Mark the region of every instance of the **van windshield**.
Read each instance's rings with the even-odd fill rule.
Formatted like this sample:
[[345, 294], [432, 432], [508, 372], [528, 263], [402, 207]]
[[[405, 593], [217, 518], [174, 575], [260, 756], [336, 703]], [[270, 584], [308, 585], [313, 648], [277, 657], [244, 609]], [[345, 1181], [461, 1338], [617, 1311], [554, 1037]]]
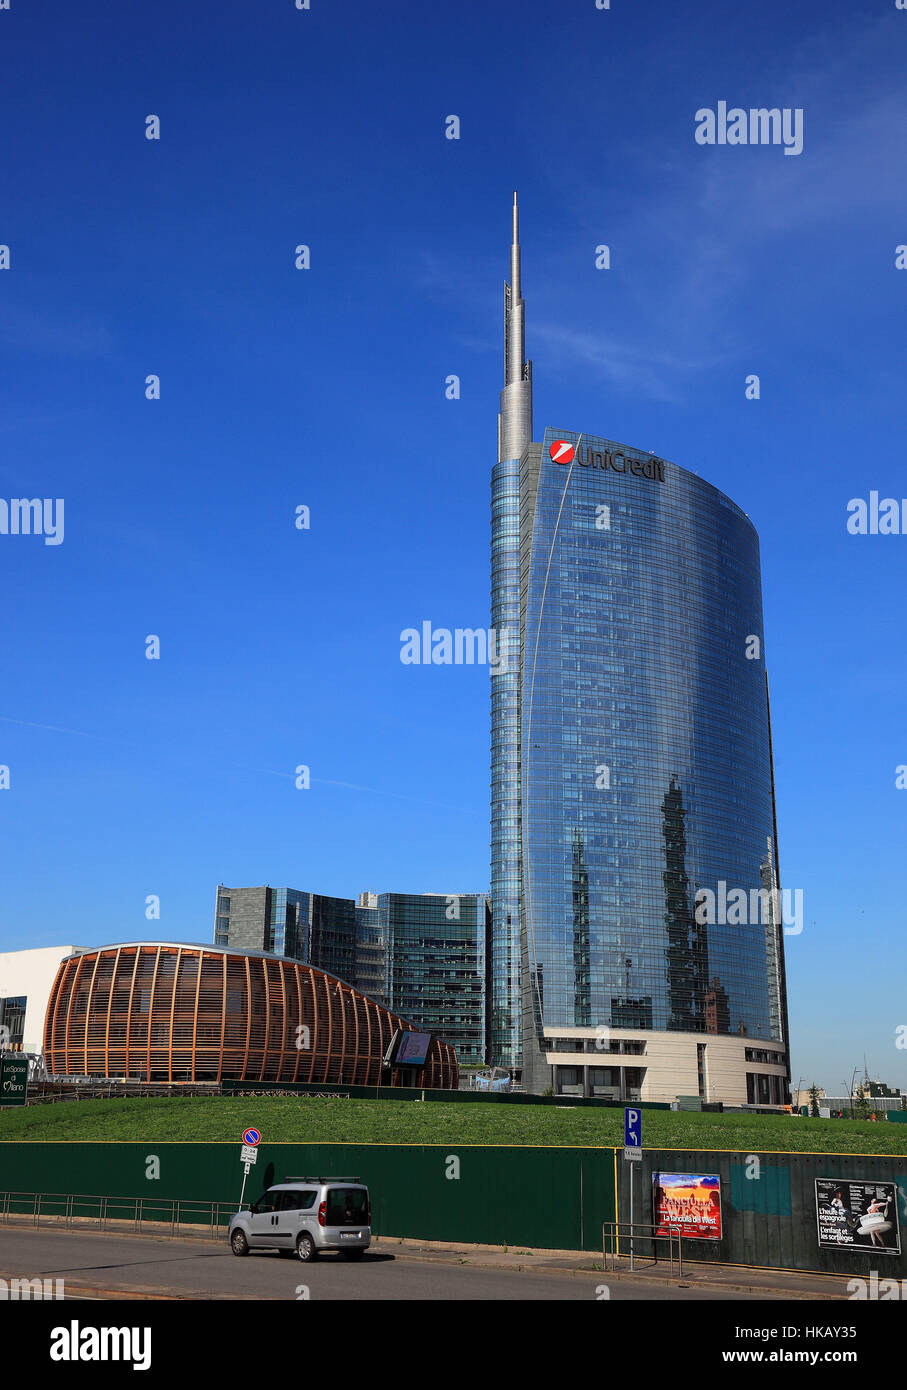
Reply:
[[368, 1195], [366, 1190], [361, 1188], [330, 1188], [327, 1194], [326, 1224], [329, 1226], [362, 1225], [368, 1224]]

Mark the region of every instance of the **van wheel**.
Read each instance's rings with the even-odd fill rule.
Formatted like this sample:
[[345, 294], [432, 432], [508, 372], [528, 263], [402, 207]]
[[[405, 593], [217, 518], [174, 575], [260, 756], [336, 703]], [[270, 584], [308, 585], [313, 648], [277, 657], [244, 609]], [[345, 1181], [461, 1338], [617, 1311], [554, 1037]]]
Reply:
[[310, 1234], [304, 1232], [298, 1238], [296, 1244], [296, 1253], [299, 1259], [304, 1262], [311, 1262], [316, 1259], [318, 1253], [313, 1240]]
[[249, 1252], [249, 1246], [246, 1237], [241, 1229], [238, 1229], [233, 1232], [231, 1239], [231, 1246], [233, 1254], [237, 1256], [246, 1256]]
[[358, 1262], [362, 1260], [364, 1256], [364, 1250], [351, 1250], [347, 1251], [340, 1251], [348, 1261]]

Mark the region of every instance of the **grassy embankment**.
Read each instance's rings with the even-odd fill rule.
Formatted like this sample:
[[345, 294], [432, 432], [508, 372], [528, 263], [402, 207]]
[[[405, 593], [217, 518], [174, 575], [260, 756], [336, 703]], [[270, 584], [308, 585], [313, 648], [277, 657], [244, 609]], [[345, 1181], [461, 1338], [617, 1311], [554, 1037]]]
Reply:
[[[0, 1140], [60, 1141], [79, 1140], [239, 1142], [244, 1128], [254, 1124], [267, 1142], [305, 1142], [623, 1146], [623, 1110], [482, 1103], [445, 1103], [386, 1100], [258, 1097], [232, 1098], [163, 1098], [70, 1102], [0, 1111]], [[777, 1151], [891, 1155], [907, 1154], [907, 1127], [888, 1122], [810, 1119], [782, 1116], [646, 1111], [643, 1118], [644, 1147], [701, 1150]]]

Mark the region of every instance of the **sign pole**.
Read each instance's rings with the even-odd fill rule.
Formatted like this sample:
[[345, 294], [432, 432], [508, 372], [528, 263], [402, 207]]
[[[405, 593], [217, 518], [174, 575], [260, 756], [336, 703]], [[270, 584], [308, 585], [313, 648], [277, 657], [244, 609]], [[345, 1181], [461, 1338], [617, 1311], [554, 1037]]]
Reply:
[[634, 1231], [633, 1227], [634, 1215], [634, 1169], [635, 1165], [632, 1161], [630, 1164], [630, 1187], [629, 1191], [630, 1207], [630, 1270], [634, 1271], [634, 1245], [633, 1241]]
[[244, 1172], [240, 1198], [240, 1207], [241, 1209], [246, 1181], [252, 1164], [256, 1163], [258, 1148], [261, 1138], [261, 1132], [254, 1128], [247, 1128], [242, 1135], [241, 1160], [244, 1165]]
[[641, 1160], [641, 1110], [636, 1107], [626, 1107], [625, 1112], [625, 1137], [624, 1160], [630, 1163], [629, 1186], [629, 1237], [630, 1271], [635, 1269], [634, 1218], [634, 1164]]

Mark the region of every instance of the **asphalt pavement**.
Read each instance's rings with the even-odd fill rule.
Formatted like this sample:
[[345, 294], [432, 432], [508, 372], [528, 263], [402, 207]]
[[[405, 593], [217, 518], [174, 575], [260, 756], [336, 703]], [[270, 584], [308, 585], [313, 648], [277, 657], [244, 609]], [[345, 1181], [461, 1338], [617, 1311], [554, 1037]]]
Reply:
[[[225, 1241], [101, 1233], [0, 1225], [0, 1278], [62, 1279], [66, 1299], [142, 1298], [146, 1299], [329, 1300], [435, 1301], [580, 1300], [704, 1301], [716, 1298], [752, 1301], [754, 1292], [687, 1287], [662, 1280], [577, 1268], [528, 1269], [506, 1264], [499, 1268], [478, 1255], [401, 1250], [380, 1242], [357, 1264], [349, 1263], [337, 1255], [325, 1254], [309, 1265], [268, 1251], [235, 1258]], [[761, 1297], [784, 1298], [784, 1293], [771, 1292]]]

